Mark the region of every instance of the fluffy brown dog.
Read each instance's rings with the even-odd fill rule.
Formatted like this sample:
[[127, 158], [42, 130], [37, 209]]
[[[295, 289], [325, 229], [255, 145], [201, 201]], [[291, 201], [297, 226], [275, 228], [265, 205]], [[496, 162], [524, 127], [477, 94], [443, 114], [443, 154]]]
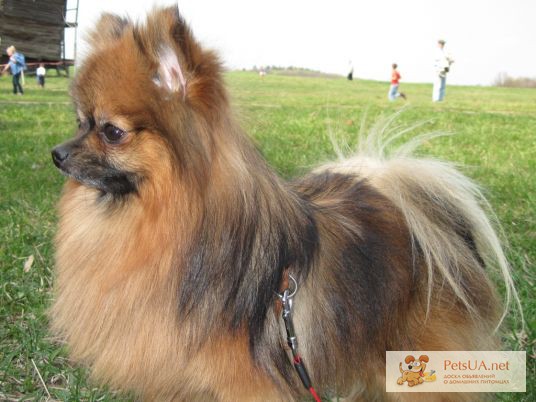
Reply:
[[294, 323], [302, 355], [315, 388], [321, 394], [368, 401], [407, 398], [402, 394], [390, 396], [385, 393], [385, 351], [390, 350], [487, 350], [496, 348], [495, 327], [500, 320], [500, 306], [486, 270], [498, 263], [510, 289], [511, 282], [501, 248], [484, 212], [477, 187], [446, 163], [413, 158], [402, 152], [386, 159], [374, 146], [374, 136], [354, 158], [322, 167], [296, 182], [286, 183], [268, 166], [233, 119], [217, 57], [198, 46], [176, 9], [155, 10], [141, 26], [110, 14], [102, 17], [92, 37], [92, 49], [78, 71], [71, 89], [80, 122], [75, 138], [53, 149], [54, 164], [69, 177], [59, 207], [60, 220], [56, 243], [57, 278], [55, 300], [51, 311], [52, 329], [67, 342], [72, 358], [91, 368], [93, 378], [116, 389], [131, 391], [146, 401], [294, 401], [306, 395], [289, 357], [276, 300], [287, 272], [296, 278], [299, 288], [294, 300]]

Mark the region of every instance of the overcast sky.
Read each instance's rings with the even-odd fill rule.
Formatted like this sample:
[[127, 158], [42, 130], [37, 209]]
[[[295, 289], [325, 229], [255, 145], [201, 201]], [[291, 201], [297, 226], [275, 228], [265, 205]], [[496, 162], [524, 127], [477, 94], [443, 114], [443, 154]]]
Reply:
[[[404, 82], [430, 82], [433, 74], [433, 57], [439, 37], [445, 39], [449, 50], [455, 59], [449, 78], [449, 83], [489, 85], [502, 71], [514, 76], [536, 77], [536, 0], [404, 0], [398, 1], [376, 0], [372, 1], [332, 0], [327, 1], [299, 0], [269, 0], [265, 1], [243, 0], [179, 0], [179, 9], [197, 37], [205, 45], [218, 51], [226, 66], [233, 68], [249, 68], [262, 65], [296, 66], [345, 75], [351, 59], [356, 77], [387, 81], [390, 76], [390, 65], [397, 61]], [[102, 11], [109, 11], [139, 19], [155, 4], [176, 5], [178, 1], [162, 0], [80, 0], [79, 13], [79, 38], [90, 28]], [[67, 36], [67, 49], [72, 48], [71, 34]], [[78, 48], [83, 50], [84, 46], [79, 40]]]

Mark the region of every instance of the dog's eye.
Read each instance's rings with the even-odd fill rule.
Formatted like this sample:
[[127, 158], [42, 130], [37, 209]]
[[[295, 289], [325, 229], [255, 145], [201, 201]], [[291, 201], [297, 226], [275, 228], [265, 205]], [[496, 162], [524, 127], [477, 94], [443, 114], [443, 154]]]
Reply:
[[111, 124], [107, 123], [103, 128], [102, 130], [102, 134], [107, 142], [112, 144], [120, 142], [126, 133], [125, 131]]

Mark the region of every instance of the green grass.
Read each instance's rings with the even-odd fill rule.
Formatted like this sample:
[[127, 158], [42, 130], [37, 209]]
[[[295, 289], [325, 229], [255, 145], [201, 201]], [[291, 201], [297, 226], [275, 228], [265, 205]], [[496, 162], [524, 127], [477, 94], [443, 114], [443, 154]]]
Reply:
[[[59, 197], [63, 180], [51, 163], [49, 151], [54, 145], [68, 138], [74, 133], [75, 119], [67, 92], [68, 79], [49, 77], [45, 91], [38, 89], [33, 79], [27, 79], [26, 94], [22, 97], [12, 96], [9, 76], [0, 79], [0, 291], [0, 400], [38, 401], [49, 397], [38, 375], [43, 378], [52, 399], [64, 401], [121, 400], [116, 396], [87, 382], [86, 372], [69, 364], [63, 349], [51, 340], [47, 332], [46, 309], [50, 302], [53, 265], [52, 241], [56, 226], [55, 205]], [[498, 399], [512, 401], [532, 400], [535, 395], [534, 332], [535, 305], [534, 298], [534, 268], [536, 254], [536, 90], [474, 87], [447, 87], [447, 101], [439, 105], [431, 102], [431, 85], [403, 84], [403, 89], [408, 95], [407, 107], [395, 124], [408, 126], [421, 121], [428, 121], [419, 132], [439, 130], [456, 134], [427, 143], [422, 152], [460, 163], [467, 174], [482, 184], [502, 224], [509, 243], [508, 256], [513, 266], [515, 279], [525, 312], [528, 327], [522, 332], [509, 318], [504, 335], [505, 348], [513, 350], [528, 350], [527, 394], [501, 394]], [[292, 177], [321, 162], [333, 159], [334, 155], [328, 136], [328, 131], [351, 144], [355, 143], [360, 124], [365, 118], [369, 125], [382, 116], [388, 116], [400, 109], [402, 102], [389, 103], [386, 99], [388, 86], [384, 83], [338, 79], [291, 77], [269, 74], [262, 81], [256, 74], [232, 72], [225, 75], [238, 116], [268, 160], [284, 177]], [[29, 256], [34, 256], [33, 265], [25, 271], [24, 264]]]

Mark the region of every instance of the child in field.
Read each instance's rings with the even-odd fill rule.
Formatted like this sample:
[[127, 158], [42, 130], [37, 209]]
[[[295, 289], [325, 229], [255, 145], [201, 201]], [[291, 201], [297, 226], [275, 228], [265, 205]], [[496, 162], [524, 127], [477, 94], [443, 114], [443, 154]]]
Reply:
[[38, 84], [41, 88], [44, 88], [45, 84], [45, 80], [46, 70], [43, 63], [40, 63], [39, 67], [37, 68], [36, 73]]
[[5, 50], [9, 58], [9, 62], [5, 66], [2, 71], [2, 75], [9, 67], [11, 69], [13, 86], [13, 94], [18, 95], [23, 95], [24, 92], [21, 83], [23, 80], [24, 74], [24, 70], [26, 67], [24, 54], [17, 52], [15, 46], [10, 46]]
[[398, 66], [395, 62], [393, 65], [392, 63], [391, 83], [390, 90], [389, 88], [388, 99], [393, 102], [396, 98], [401, 97], [406, 100], [406, 96], [403, 92], [398, 92], [399, 85], [399, 81], [401, 78], [401, 76], [397, 69]]

